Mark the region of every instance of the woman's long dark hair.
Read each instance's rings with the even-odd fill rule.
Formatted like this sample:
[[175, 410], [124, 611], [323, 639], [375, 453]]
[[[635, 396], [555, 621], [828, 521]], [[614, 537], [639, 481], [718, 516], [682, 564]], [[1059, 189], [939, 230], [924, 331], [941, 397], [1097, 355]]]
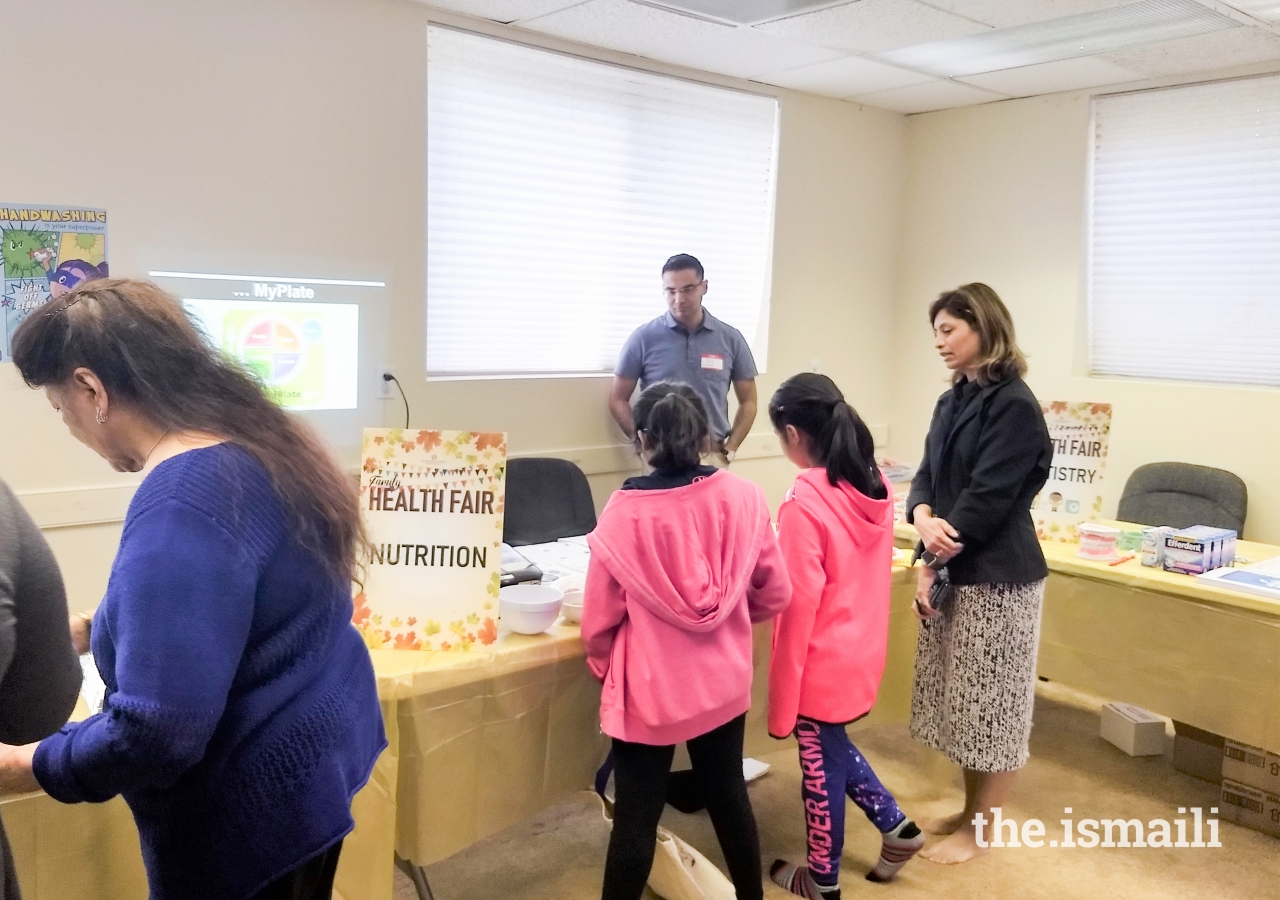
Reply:
[[649, 462], [655, 469], [664, 470], [692, 468], [698, 465], [703, 451], [709, 447], [710, 437], [709, 423], [704, 401], [690, 386], [680, 383], [660, 382], [644, 390], [633, 405], [633, 416], [638, 442], [643, 433], [650, 455]]
[[845, 400], [839, 389], [829, 377], [816, 373], [801, 373], [786, 380], [771, 397], [768, 411], [773, 428], [781, 433], [789, 424], [807, 436], [816, 461], [826, 469], [828, 479], [832, 486], [843, 480], [868, 497], [881, 500], [887, 497], [887, 490], [874, 458], [874, 441], [868, 428], [858, 414]]
[[185, 313], [180, 303], [152, 282], [112, 279], [88, 281], [31, 313], [13, 335], [13, 359], [25, 382], [32, 387], [65, 384], [77, 367], [88, 368], [100, 379], [113, 400], [127, 405], [161, 429], [208, 432], [244, 448], [264, 466], [288, 514], [294, 537], [336, 577], [351, 581], [366, 540], [354, 484], [335, 463], [322, 441], [308, 426], [283, 411], [267, 397], [261, 384], [241, 366], [210, 344]]

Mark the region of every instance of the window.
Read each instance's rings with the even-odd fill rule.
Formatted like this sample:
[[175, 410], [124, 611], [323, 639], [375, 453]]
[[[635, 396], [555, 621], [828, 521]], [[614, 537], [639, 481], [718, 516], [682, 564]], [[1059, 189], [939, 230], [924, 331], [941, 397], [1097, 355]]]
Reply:
[[1092, 370], [1094, 374], [1280, 386], [1280, 77], [1271, 76], [1097, 98], [1094, 107], [1092, 195], [1090, 219], [1089, 324]]
[[611, 372], [622, 344], [635, 327], [665, 312], [660, 266], [675, 253], [690, 253], [702, 260], [710, 286], [705, 306], [744, 334], [763, 369], [767, 336], [778, 112], [775, 98], [700, 84], [433, 26], [428, 36], [427, 370], [430, 377], [580, 375]]

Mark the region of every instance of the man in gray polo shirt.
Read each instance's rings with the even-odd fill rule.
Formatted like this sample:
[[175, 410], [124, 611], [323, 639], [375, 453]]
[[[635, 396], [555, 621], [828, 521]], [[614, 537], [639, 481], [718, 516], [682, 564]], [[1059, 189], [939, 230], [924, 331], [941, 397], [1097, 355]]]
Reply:
[[[701, 263], [691, 255], [681, 254], [671, 257], [663, 267], [662, 276], [668, 312], [636, 329], [625, 343], [616, 366], [609, 404], [614, 418], [629, 438], [635, 438], [630, 401], [638, 382], [642, 390], [657, 382], [667, 381], [687, 383], [703, 397], [709, 416], [713, 437], [717, 444], [713, 454], [728, 464], [747, 435], [757, 413], [756, 368], [750, 349], [741, 332], [710, 315], [701, 305], [708, 286]], [[727, 399], [731, 384], [739, 404], [732, 425], [729, 421]]]

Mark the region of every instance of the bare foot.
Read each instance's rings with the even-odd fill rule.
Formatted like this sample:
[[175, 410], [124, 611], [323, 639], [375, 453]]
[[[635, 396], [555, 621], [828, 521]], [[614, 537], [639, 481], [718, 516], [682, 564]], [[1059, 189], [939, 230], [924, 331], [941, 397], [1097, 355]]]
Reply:
[[926, 833], [938, 835], [949, 835], [955, 833], [966, 821], [966, 814], [964, 810], [951, 816], [926, 820], [919, 823], [919, 827]]
[[949, 836], [923, 849], [919, 856], [939, 864], [958, 864], [988, 852], [988, 847], [979, 847], [975, 839], [975, 833], [972, 825], [964, 825]]

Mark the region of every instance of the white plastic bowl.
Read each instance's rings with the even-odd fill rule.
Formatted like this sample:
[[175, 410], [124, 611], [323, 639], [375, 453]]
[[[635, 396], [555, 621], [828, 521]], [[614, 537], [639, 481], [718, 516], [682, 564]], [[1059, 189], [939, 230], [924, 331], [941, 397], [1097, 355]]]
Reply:
[[581, 588], [570, 588], [565, 591], [562, 603], [561, 611], [567, 623], [580, 624], [583, 610], [583, 592]]
[[499, 595], [499, 616], [502, 623], [517, 633], [532, 635], [544, 632], [554, 623], [560, 612], [563, 595], [559, 589], [545, 585], [514, 585], [500, 589]]

